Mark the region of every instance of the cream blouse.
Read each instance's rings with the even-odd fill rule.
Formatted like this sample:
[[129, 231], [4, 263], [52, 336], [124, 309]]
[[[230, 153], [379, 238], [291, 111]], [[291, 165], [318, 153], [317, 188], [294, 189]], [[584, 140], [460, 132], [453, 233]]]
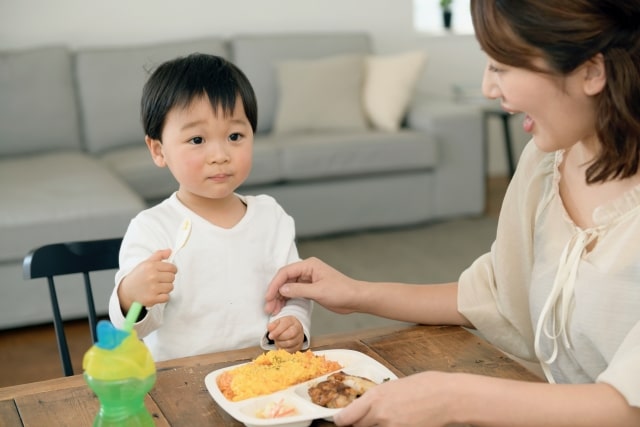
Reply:
[[[585, 229], [578, 228], [566, 213], [558, 189], [560, 174], [558, 168], [564, 152], [543, 153], [531, 141], [523, 152], [516, 172], [505, 195], [498, 225], [497, 236], [490, 252], [480, 257], [459, 277], [458, 309], [490, 342], [507, 352], [531, 361], [540, 361], [549, 381], [561, 383], [605, 382], [613, 386], [634, 406], [640, 406], [640, 186], [636, 187], [614, 202], [599, 207], [593, 214], [596, 227]], [[590, 252], [585, 249], [592, 242], [596, 242]]]

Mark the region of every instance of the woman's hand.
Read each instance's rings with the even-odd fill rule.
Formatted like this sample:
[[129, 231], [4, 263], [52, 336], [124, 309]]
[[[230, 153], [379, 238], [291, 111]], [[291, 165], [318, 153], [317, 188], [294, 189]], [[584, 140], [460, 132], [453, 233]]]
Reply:
[[266, 297], [265, 311], [273, 315], [278, 314], [289, 298], [305, 298], [313, 300], [331, 311], [344, 314], [353, 312], [355, 303], [358, 299], [357, 292], [359, 282], [348, 277], [329, 266], [317, 258], [311, 258], [293, 263], [281, 268], [273, 278], [266, 292]]
[[528, 382], [463, 373], [449, 373], [434, 371], [427, 371], [381, 384], [369, 390], [333, 417], [336, 425], [343, 426], [366, 427], [370, 426], [389, 427], [419, 426], [424, 427], [439, 427], [457, 425], [489, 425], [499, 427], [513, 427], [554, 426], [563, 427], [638, 426], [640, 421], [640, 408], [631, 406], [616, 389], [605, 383], [573, 384], [551, 384], [544, 382]]
[[450, 416], [452, 399], [455, 399], [454, 395], [455, 377], [466, 374], [451, 374], [433, 371], [427, 371], [399, 379], [386, 382], [369, 390], [333, 417], [335, 424], [339, 426], [345, 426], [352, 425], [356, 427], [377, 426], [382, 427], [405, 426], [442, 427], [454, 422]]

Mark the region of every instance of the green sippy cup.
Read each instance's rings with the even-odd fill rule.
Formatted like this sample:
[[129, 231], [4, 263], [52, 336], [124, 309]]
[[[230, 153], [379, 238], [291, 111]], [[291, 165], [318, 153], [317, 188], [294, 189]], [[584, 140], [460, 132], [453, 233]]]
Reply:
[[93, 427], [122, 426], [155, 426], [153, 419], [144, 404], [144, 398], [154, 385], [156, 378], [155, 364], [150, 353], [144, 343], [138, 339], [136, 331], [131, 328], [141, 309], [140, 303], [134, 303], [128, 313], [123, 330], [117, 329], [108, 321], [100, 321], [97, 326], [98, 341], [85, 354], [83, 360], [84, 377], [89, 386], [97, 396], [100, 402], [100, 409], [94, 421]]

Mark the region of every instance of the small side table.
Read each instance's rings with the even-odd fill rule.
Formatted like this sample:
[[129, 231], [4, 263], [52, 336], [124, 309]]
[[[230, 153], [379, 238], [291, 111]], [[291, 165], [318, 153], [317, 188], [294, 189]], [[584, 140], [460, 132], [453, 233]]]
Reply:
[[507, 158], [509, 177], [512, 178], [515, 171], [516, 163], [514, 159], [512, 144], [512, 137], [509, 123], [512, 115], [501, 109], [499, 103], [495, 100], [488, 100], [482, 93], [480, 84], [454, 84], [452, 87], [453, 97], [456, 102], [477, 104], [481, 109], [483, 116], [483, 142], [485, 149], [485, 159], [488, 159], [489, 139], [489, 120], [492, 118], [498, 118], [502, 121], [505, 149], [505, 153]]
[[502, 123], [505, 147], [505, 151], [507, 159], [509, 173], [509, 177], [512, 178], [515, 171], [515, 164], [513, 155], [512, 140], [509, 122], [512, 116], [513, 115], [497, 107], [490, 106], [483, 108], [483, 135], [485, 147], [487, 147], [489, 138], [488, 131], [489, 118], [496, 117], [500, 119]]

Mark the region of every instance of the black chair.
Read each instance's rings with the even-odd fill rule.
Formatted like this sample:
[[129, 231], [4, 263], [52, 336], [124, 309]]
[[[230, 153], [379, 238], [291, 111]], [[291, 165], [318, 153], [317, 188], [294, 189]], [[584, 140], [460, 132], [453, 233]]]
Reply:
[[93, 342], [96, 343], [96, 330], [97, 318], [89, 273], [102, 270], [117, 269], [119, 264], [118, 259], [122, 238], [112, 238], [99, 240], [68, 242], [45, 245], [35, 249], [25, 256], [23, 263], [23, 274], [25, 279], [47, 278], [53, 315], [54, 326], [63, 370], [65, 376], [73, 375], [73, 370], [54, 282], [54, 276], [83, 273], [88, 312], [88, 318]]

